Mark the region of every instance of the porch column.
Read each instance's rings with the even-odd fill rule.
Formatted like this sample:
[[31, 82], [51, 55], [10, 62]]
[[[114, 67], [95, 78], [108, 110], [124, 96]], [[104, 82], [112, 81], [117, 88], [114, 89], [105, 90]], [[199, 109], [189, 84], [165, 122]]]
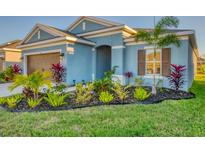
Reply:
[[123, 76], [124, 70], [124, 46], [112, 46], [112, 58], [111, 63], [112, 69], [114, 66], [118, 66], [118, 68], [116, 70], [115, 75], [113, 75], [113, 80], [119, 80], [123, 86], [125, 84], [124, 75]]
[[93, 82], [96, 78], [96, 48], [92, 48], [92, 80]]

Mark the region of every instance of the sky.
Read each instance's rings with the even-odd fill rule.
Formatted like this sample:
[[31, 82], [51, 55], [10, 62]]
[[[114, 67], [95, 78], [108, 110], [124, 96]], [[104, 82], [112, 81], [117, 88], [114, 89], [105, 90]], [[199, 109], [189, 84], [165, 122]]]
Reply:
[[[18, 39], [22, 39], [30, 32], [32, 28], [36, 23], [40, 23], [45, 24], [56, 27], [56, 28], [65, 29], [71, 24], [79, 17], [75, 16], [45, 16], [47, 17], [41, 16], [8, 16], [1, 16], [0, 19], [0, 44], [13, 40]], [[194, 29], [196, 32], [196, 36], [198, 47], [199, 53], [204, 55], [205, 53], [205, 16], [179, 16], [178, 19], [180, 20], [179, 29]], [[153, 28], [153, 22], [154, 17], [150, 16], [100, 16], [100, 18], [108, 19], [109, 20], [128, 25], [128, 26], [138, 28]], [[161, 17], [156, 17], [156, 21], [160, 20]]]

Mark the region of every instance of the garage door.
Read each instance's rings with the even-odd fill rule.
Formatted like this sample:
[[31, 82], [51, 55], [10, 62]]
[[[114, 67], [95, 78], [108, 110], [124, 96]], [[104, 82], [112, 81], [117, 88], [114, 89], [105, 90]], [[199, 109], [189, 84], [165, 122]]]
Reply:
[[50, 70], [52, 64], [55, 64], [60, 62], [60, 53], [48, 53], [50, 54], [45, 54], [31, 55], [27, 57], [27, 73], [30, 74], [37, 70], [44, 71]]
[[0, 60], [0, 72], [3, 71], [3, 61], [1, 57]]

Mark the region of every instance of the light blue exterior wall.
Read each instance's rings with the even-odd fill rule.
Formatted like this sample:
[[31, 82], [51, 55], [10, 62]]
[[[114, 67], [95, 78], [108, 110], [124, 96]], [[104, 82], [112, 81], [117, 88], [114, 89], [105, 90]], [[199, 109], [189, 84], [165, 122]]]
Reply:
[[40, 31], [40, 39], [38, 39], [38, 32], [35, 33], [30, 39], [27, 43], [27, 44], [30, 43], [31, 43], [44, 40], [55, 38], [54, 36], [42, 30], [38, 30]]
[[[189, 46], [189, 41], [187, 40], [183, 40], [181, 41], [181, 45], [179, 48], [173, 45], [169, 46], [167, 46], [171, 48], [171, 62], [172, 64], [185, 65], [187, 69], [188, 68], [185, 72], [185, 79], [186, 83], [185, 84], [183, 90], [186, 90], [191, 86], [192, 80], [190, 77], [190, 75], [191, 69], [189, 73], [189, 68], [188, 59], [191, 59], [188, 54]], [[139, 49], [143, 49], [148, 45], [143, 45], [136, 45], [126, 46], [125, 58], [124, 63], [125, 72], [129, 71], [133, 72], [134, 77], [139, 76], [137, 75], [138, 73], [138, 56], [137, 52]], [[151, 85], [153, 84], [153, 79], [149, 76], [144, 75], [145, 82], [146, 84]], [[164, 85], [165, 87], [169, 87], [169, 83], [167, 78], [165, 77], [161, 78], [160, 76], [159, 78], [164, 80]], [[134, 82], [133, 80], [132, 82]]]
[[[73, 32], [74, 34], [87, 32], [101, 29], [106, 27], [106, 26], [89, 21], [85, 20], [83, 21], [77, 26], [72, 30], [71, 29], [72, 34]], [[85, 30], [83, 30], [83, 22], [85, 22]]]
[[77, 82], [75, 83], [82, 82], [82, 80], [85, 80], [87, 82], [93, 81], [92, 80], [92, 53], [92, 46], [89, 46], [81, 44], [76, 44], [72, 45], [68, 45], [69, 47], [73, 47], [74, 49], [74, 54], [67, 54], [66, 61], [67, 65], [67, 81], [69, 84], [73, 84], [73, 80], [75, 80]]
[[[98, 37], [92, 38], [89, 39], [97, 44], [96, 45], [95, 48], [106, 45], [111, 47], [111, 67], [118, 66], [117, 70], [116, 71], [116, 75], [122, 75], [123, 73], [124, 68], [123, 64], [124, 58], [124, 51], [123, 44], [124, 46], [122, 35], [122, 33], [117, 33], [119, 34], [116, 34], [105, 36]], [[93, 74], [96, 74], [96, 63], [100, 62], [98, 61], [96, 61], [96, 54], [97, 50], [93, 51]]]

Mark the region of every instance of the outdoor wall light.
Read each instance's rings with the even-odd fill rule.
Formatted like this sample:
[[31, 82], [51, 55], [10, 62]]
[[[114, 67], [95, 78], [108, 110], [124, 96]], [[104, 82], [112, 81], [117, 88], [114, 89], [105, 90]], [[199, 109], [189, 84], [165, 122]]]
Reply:
[[61, 52], [60, 57], [64, 57], [64, 55], [66, 54], [62, 53]]

